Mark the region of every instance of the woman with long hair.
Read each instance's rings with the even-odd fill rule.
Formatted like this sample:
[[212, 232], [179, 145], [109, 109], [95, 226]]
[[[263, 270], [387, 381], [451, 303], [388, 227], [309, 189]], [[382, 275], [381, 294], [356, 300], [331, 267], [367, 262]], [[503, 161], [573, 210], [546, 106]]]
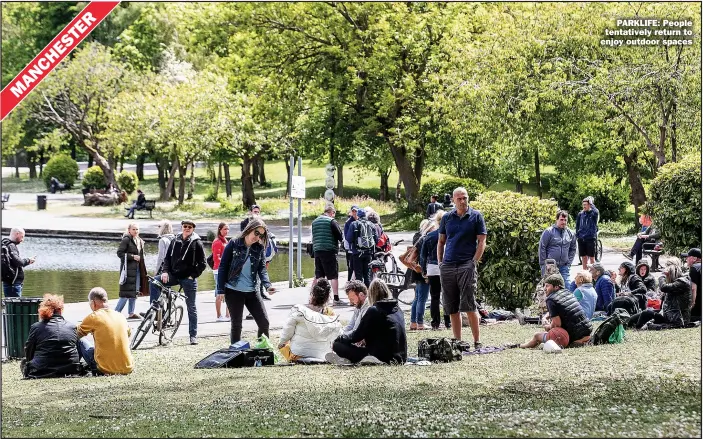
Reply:
[[213, 271], [215, 282], [216, 309], [217, 321], [230, 321], [229, 309], [225, 306], [226, 312], [226, 317], [223, 318], [221, 312], [221, 307], [223, 299], [223, 294], [218, 294], [217, 282], [218, 276], [218, 271], [223, 253], [226, 245], [227, 245], [227, 239], [226, 237], [229, 231], [229, 227], [225, 222], [221, 222], [218, 226], [217, 235], [212, 244], [213, 264]]
[[[427, 329], [424, 325], [424, 317], [426, 304], [430, 289], [430, 284], [423, 274], [411, 271], [412, 281], [416, 283], [415, 292], [415, 297], [411, 306], [411, 316], [410, 331]], [[422, 254], [422, 249], [427, 233], [437, 230], [438, 226], [436, 222], [432, 219], [426, 219], [421, 222], [420, 229], [415, 235], [413, 239], [413, 245], [416, 247], [418, 256]]]
[[[437, 226], [434, 230], [428, 231], [422, 244], [419, 260], [423, 277], [427, 280], [430, 290], [430, 304], [431, 326], [432, 330], [439, 330], [440, 318], [441, 284], [437, 253], [437, 248], [439, 236], [438, 227], [445, 212], [440, 209], [430, 218]], [[444, 324], [447, 329], [451, 328], [451, 322], [448, 314], [444, 313]]]
[[257, 275], [270, 294], [275, 294], [276, 288], [271, 285], [266, 267], [265, 258], [265, 250], [268, 244], [268, 237], [269, 233], [265, 223], [258, 217], [252, 217], [238, 238], [230, 240], [225, 248], [218, 268], [217, 293], [225, 295], [225, 301], [231, 317], [231, 344], [241, 340], [243, 310], [245, 306], [252, 315], [258, 327], [258, 336], [264, 334], [268, 336], [269, 328], [269, 320], [261, 296], [256, 290]]
[[119, 299], [114, 311], [121, 312], [128, 301], [128, 319], [141, 319], [139, 315], [135, 314], [136, 300], [137, 295], [141, 293], [147, 294], [149, 290], [146, 274], [146, 269], [144, 259], [144, 242], [139, 235], [139, 226], [134, 222], [128, 224], [127, 230], [124, 234], [117, 251], [117, 255], [120, 260], [120, 273], [126, 269], [126, 277], [119, 287]]

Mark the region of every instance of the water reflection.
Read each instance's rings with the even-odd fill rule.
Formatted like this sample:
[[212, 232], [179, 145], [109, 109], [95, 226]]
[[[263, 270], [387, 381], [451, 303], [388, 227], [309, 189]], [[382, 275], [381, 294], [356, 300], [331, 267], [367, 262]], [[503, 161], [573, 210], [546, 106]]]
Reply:
[[[45, 293], [63, 294], [66, 303], [86, 301], [88, 293], [93, 286], [101, 286], [106, 289], [110, 298], [117, 298], [119, 294], [119, 271], [120, 261], [116, 254], [119, 242], [115, 241], [72, 240], [60, 238], [46, 238], [28, 237], [18, 247], [22, 258], [37, 256], [35, 263], [25, 268], [24, 297], [40, 297]], [[269, 265], [269, 276], [273, 282], [288, 280], [288, 255], [280, 252]], [[154, 273], [158, 249], [157, 243], [147, 243], [145, 247], [146, 266], [150, 274]], [[198, 280], [198, 290], [214, 290], [214, 276], [208, 267]], [[302, 263], [303, 277], [312, 277], [314, 273], [314, 260], [303, 254]], [[340, 258], [340, 270], [346, 270], [345, 258]], [[207, 247], [206, 254], [210, 254], [211, 250]]]

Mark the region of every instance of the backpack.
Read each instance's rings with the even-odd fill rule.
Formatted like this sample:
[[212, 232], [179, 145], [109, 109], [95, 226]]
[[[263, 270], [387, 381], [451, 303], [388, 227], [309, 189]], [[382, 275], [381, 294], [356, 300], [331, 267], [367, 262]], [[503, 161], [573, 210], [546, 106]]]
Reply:
[[462, 352], [456, 339], [442, 338], [429, 338], [418, 341], [418, 357], [423, 357], [432, 362], [443, 362], [460, 361], [462, 358]]
[[214, 254], [210, 254], [207, 258], [206, 260], [207, 264], [210, 268], [214, 270]]
[[377, 243], [377, 247], [381, 249], [384, 252], [390, 252], [392, 247], [391, 245], [389, 236], [384, 232], [382, 232]]
[[[591, 340], [593, 345], [616, 343], [621, 342], [624, 334], [624, 326], [628, 321], [630, 317], [629, 313], [623, 309], [619, 308], [614, 310], [611, 316], [602, 322], [594, 332]], [[616, 337], [612, 337], [615, 333]]]
[[357, 227], [357, 248], [360, 250], [373, 250], [376, 244], [374, 240], [373, 235], [374, 229], [372, 224], [368, 221], [363, 219], [359, 219]]
[[277, 244], [273, 235], [269, 235], [269, 239], [267, 247], [265, 251], [265, 263], [269, 263], [277, 253], [278, 251]]
[[17, 276], [17, 269], [11, 265], [11, 261], [9, 245], [10, 240], [6, 238], [2, 240], [1, 267], [2, 274], [1, 278], [2, 282], [10, 284], [14, 282]]

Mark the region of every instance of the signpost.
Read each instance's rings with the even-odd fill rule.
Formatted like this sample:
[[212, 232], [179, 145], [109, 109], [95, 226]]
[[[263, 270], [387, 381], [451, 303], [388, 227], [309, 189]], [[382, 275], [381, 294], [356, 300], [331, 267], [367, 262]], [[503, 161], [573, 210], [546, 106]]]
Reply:
[[299, 155], [297, 159], [298, 163], [298, 175], [294, 177], [295, 163], [295, 157], [290, 155], [290, 179], [289, 181], [291, 190], [289, 200], [289, 288], [293, 288], [293, 218], [294, 216], [293, 199], [298, 198], [297, 227], [297, 277], [302, 279], [302, 201], [305, 197], [305, 177], [302, 176], [302, 159]]

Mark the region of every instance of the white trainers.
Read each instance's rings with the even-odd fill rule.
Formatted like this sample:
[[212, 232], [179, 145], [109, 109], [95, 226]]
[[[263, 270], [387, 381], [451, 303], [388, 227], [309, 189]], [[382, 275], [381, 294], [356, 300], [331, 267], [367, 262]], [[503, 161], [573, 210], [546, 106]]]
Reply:
[[328, 352], [325, 356], [325, 360], [329, 363], [335, 365], [351, 365], [352, 363], [348, 359], [341, 357], [337, 354], [334, 352]]
[[368, 355], [367, 354], [359, 363], [359, 364], [366, 365], [370, 365], [385, 364], [374, 356]]
[[217, 318], [218, 323], [219, 322], [226, 322], [230, 321], [230, 319], [229, 317], [221, 316]]

